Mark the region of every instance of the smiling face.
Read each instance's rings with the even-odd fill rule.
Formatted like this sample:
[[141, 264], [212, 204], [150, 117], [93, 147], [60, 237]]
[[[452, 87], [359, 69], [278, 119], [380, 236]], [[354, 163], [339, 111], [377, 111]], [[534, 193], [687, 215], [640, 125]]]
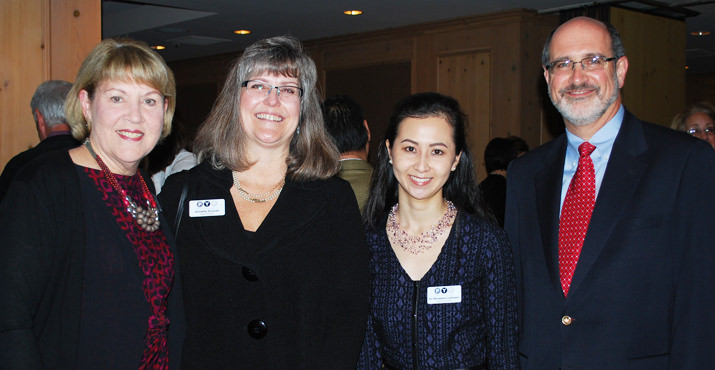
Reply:
[[167, 106], [163, 97], [156, 89], [141, 83], [105, 80], [96, 87], [93, 98], [86, 90], [81, 90], [79, 94], [82, 111], [87, 121], [91, 123], [91, 132], [89, 136], [93, 149], [113, 173], [129, 175], [136, 173], [139, 163], [155, 146], [161, 136], [164, 114]]
[[[620, 98], [619, 89], [624, 85], [628, 64], [627, 58], [622, 57], [616, 60], [606, 63], [604, 68], [586, 72], [580, 63], [575, 63], [573, 71], [556, 74], [545, 68], [543, 73], [548, 85], [549, 95], [554, 105], [563, 116], [568, 127], [593, 125], [595, 130], [606, 124], [616, 113], [620, 106]], [[602, 23], [586, 18], [577, 18], [562, 25], [553, 35], [550, 45], [550, 62], [567, 59], [580, 62], [583, 58], [596, 56], [614, 57], [611, 45], [611, 38], [606, 28]]]
[[386, 142], [389, 157], [392, 161], [394, 175], [399, 184], [399, 199], [423, 200], [442, 199], [442, 189], [449, 177], [452, 170], [457, 166], [461, 153], [456, 153], [455, 144], [453, 138], [453, 129], [444, 118], [437, 116], [424, 118], [406, 118], [399, 125], [394, 143]]
[[[247, 87], [244, 87], [240, 98], [240, 108], [241, 124], [247, 138], [248, 152], [251, 152], [250, 148], [278, 148], [288, 152], [291, 140], [298, 126], [300, 118], [300, 99], [294, 100], [279, 98], [276, 89], [272, 89], [267, 96], [263, 93], [256, 95], [247, 92]], [[293, 77], [271, 74], [263, 74], [251, 78], [252, 81], [260, 81], [275, 86], [293, 86], [300, 87], [299, 79]]]

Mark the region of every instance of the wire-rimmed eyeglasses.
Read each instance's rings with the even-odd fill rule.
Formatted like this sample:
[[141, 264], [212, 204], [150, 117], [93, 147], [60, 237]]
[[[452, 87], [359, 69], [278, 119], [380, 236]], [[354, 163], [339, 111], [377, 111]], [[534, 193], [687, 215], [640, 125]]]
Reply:
[[296, 86], [275, 86], [259, 80], [249, 80], [241, 83], [241, 87], [246, 87], [247, 94], [254, 97], [264, 98], [268, 97], [272, 90], [276, 90], [278, 98], [279, 98], [283, 101], [298, 101], [303, 95], [303, 89]]
[[574, 61], [569, 59], [557, 60], [545, 65], [545, 66], [552, 74], [560, 74], [573, 72], [576, 64], [580, 63], [583, 71], [589, 72], [603, 69], [608, 62], [618, 59], [617, 57], [611, 57], [599, 56], [598, 55], [584, 58], [579, 61]]

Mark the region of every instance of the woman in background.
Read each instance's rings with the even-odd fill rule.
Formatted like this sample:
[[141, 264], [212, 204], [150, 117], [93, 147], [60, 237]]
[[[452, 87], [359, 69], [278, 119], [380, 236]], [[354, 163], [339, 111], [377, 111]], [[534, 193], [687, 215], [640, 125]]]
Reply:
[[370, 254], [371, 308], [366, 336], [358, 369], [420, 369], [516, 369], [516, 299], [511, 253], [506, 235], [487, 215], [479, 201], [472, 160], [465, 141], [464, 116], [455, 99], [435, 93], [422, 93], [407, 97], [397, 104], [387, 129], [385, 140], [380, 146], [370, 194], [363, 216], [367, 229]]
[[187, 322], [187, 334], [182, 365], [189, 369], [354, 369], [364, 333], [368, 307], [367, 272], [367, 249], [356, 200], [348, 183], [333, 177], [339, 169], [339, 155], [324, 127], [316, 86], [317, 74], [315, 65], [298, 41], [291, 37], [274, 37], [259, 41], [248, 47], [234, 65], [211, 113], [198, 132], [193, 146], [201, 164], [192, 169], [169, 177], [160, 195], [162, 205], [172, 221], [177, 219], [179, 258], [181, 262]]
[[707, 142], [715, 149], [715, 107], [711, 104], [704, 101], [700, 101], [687, 108], [685, 112], [676, 115], [671, 125], [671, 128], [682, 131]]
[[181, 291], [172, 239], [148, 184], [152, 180], [138, 172], [139, 163], [155, 146], [160, 138], [169, 134], [175, 105], [175, 84], [173, 74], [160, 56], [143, 43], [125, 39], [106, 39], [94, 48], [82, 64], [65, 106], [73, 136], [85, 144], [69, 151], [41, 158], [26, 166], [11, 186], [0, 210], [0, 359], [0, 369], [178, 369], [184, 330]]

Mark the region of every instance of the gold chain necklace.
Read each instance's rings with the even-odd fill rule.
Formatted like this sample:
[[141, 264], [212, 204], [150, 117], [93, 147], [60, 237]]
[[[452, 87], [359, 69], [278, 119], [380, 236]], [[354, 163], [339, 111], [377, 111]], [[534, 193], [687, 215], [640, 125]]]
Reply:
[[411, 236], [401, 229], [397, 217], [398, 204], [394, 205], [389, 213], [387, 225], [388, 236], [390, 241], [397, 244], [403, 249], [408, 252], [415, 255], [422, 253], [431, 249], [438, 238], [452, 223], [458, 211], [451, 201], [446, 200], [447, 208], [445, 213], [436, 224], [431, 226], [430, 229], [417, 236]]
[[264, 193], [256, 195], [251, 194], [242, 188], [239, 180], [236, 171], [232, 171], [233, 179], [233, 185], [237, 188], [239, 195], [245, 200], [254, 203], [261, 203], [273, 200], [280, 194], [284, 186], [285, 182], [285, 178], [282, 179], [275, 187], [268, 191]]

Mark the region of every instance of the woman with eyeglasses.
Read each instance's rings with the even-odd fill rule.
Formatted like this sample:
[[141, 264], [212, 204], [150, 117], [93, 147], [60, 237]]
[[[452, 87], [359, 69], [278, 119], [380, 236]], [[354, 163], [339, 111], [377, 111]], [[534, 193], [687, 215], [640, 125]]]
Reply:
[[691, 135], [707, 142], [715, 149], [715, 107], [711, 104], [704, 101], [700, 101], [687, 108], [686, 111], [675, 116], [670, 128], [683, 131]]
[[512, 257], [506, 233], [488, 216], [480, 201], [471, 156], [465, 140], [465, 117], [455, 99], [436, 93], [421, 93], [407, 97], [398, 103], [387, 128], [384, 142], [380, 145], [369, 197], [363, 212], [370, 255], [371, 301], [368, 327], [358, 369], [517, 369], [516, 334], [516, 296]]
[[315, 64], [295, 38], [274, 37], [259, 41], [248, 47], [233, 66], [210, 114], [198, 132], [193, 148], [201, 163], [192, 169], [169, 177], [160, 195], [160, 202], [175, 230], [182, 271], [187, 327], [182, 366], [187, 369], [306, 369], [352, 369], [356, 365], [367, 318], [368, 301], [367, 278], [367, 249], [356, 200], [348, 183], [333, 177], [339, 171], [338, 152], [325, 131], [316, 86], [317, 75]]

